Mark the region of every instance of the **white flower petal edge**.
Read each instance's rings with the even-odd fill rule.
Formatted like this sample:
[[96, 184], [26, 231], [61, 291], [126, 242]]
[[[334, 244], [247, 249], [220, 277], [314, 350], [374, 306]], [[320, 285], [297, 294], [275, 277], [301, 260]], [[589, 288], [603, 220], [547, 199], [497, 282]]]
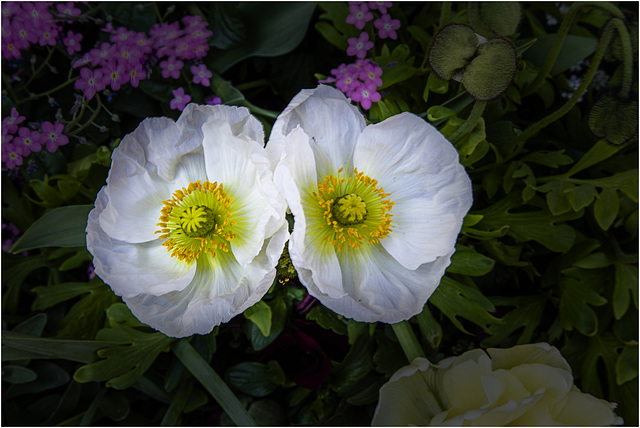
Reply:
[[[289, 235], [285, 217], [286, 203], [275, 187], [267, 156], [263, 148], [264, 136], [261, 124], [246, 108], [223, 106], [200, 106], [189, 104], [176, 123], [166, 118], [148, 118], [114, 150], [112, 166], [106, 185], [99, 193], [94, 210], [90, 213], [87, 228], [87, 247], [93, 255], [96, 272], [125, 301], [136, 317], [165, 334], [177, 337], [209, 333], [216, 325], [229, 320], [260, 300], [270, 287], [275, 277], [275, 268]], [[167, 213], [178, 216], [172, 221]]]
[[[396, 323], [420, 313], [426, 301], [437, 287], [449, 263], [463, 219], [472, 204], [471, 182], [459, 162], [456, 150], [437, 130], [415, 115], [407, 113], [390, 118], [376, 125], [362, 126], [363, 115], [353, 116], [353, 107], [339, 90], [321, 85], [316, 89], [302, 91], [276, 120], [266, 149], [274, 169], [275, 185], [286, 199], [295, 220], [288, 251], [302, 282], [313, 296], [335, 312], [358, 321]], [[362, 203], [365, 218], [379, 216], [380, 221], [364, 226], [362, 218], [336, 223], [336, 206], [346, 195], [355, 195], [354, 204]], [[332, 179], [343, 180], [347, 184], [334, 192], [341, 184], [328, 184]], [[381, 209], [375, 215], [368, 211], [374, 205]], [[372, 191], [365, 195], [357, 195], [365, 187]], [[326, 138], [316, 138], [320, 131]], [[327, 153], [333, 157], [327, 162]]]

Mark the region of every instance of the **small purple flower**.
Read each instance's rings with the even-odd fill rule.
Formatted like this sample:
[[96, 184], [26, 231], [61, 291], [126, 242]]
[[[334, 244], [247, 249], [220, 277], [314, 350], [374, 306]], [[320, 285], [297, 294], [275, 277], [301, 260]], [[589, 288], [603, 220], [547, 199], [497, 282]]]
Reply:
[[374, 26], [379, 30], [379, 36], [382, 40], [388, 37], [393, 40], [397, 40], [397, 35], [396, 31], [400, 28], [401, 24], [399, 20], [395, 19], [391, 19], [391, 15], [385, 14], [374, 22]]
[[369, 8], [366, 2], [359, 3], [357, 2], [351, 2], [350, 5], [350, 11], [351, 13], [347, 16], [346, 21], [347, 23], [355, 25], [357, 29], [362, 30], [368, 21], [373, 20], [373, 14], [369, 10]]
[[378, 87], [382, 85], [382, 81], [381, 77], [383, 73], [382, 68], [372, 63], [368, 63], [363, 66], [358, 76], [365, 84], [372, 84]]
[[163, 78], [167, 78], [171, 77], [177, 80], [180, 76], [180, 71], [183, 66], [183, 62], [179, 60], [172, 56], [165, 60], [160, 62], [160, 66], [162, 70], [161, 73]]
[[42, 123], [42, 132], [41, 141], [45, 144], [48, 151], [51, 152], [55, 152], [58, 147], [64, 145], [68, 143], [68, 137], [63, 134], [64, 125], [61, 123], [57, 123], [53, 124], [47, 121]]
[[371, 108], [372, 102], [376, 102], [381, 99], [381, 95], [375, 90], [376, 88], [372, 85], [363, 85], [356, 89], [350, 94], [350, 98], [354, 101], [359, 102], [365, 110], [369, 110]]
[[355, 56], [361, 59], [365, 57], [368, 50], [374, 46], [373, 42], [369, 41], [369, 36], [367, 32], [362, 32], [358, 38], [349, 38], [348, 40], [349, 46], [346, 51], [347, 55], [351, 56]]
[[85, 67], [80, 70], [81, 78], [75, 82], [75, 88], [83, 91], [86, 98], [89, 100], [93, 98], [96, 92], [102, 91], [105, 87], [103, 80], [102, 70], [93, 70], [93, 71]]
[[37, 152], [41, 151], [41, 142], [40, 144], [41, 134], [36, 131], [32, 131], [25, 127], [21, 127], [18, 131], [18, 135], [13, 142], [19, 147], [17, 148], [22, 150], [22, 155], [25, 156], [29, 155], [32, 152]]
[[72, 31], [68, 31], [67, 36], [63, 41], [65, 46], [67, 47], [67, 53], [72, 56], [76, 52], [80, 52], [82, 48], [81, 46], [82, 34], [79, 33], [75, 35]]
[[139, 84], [140, 79], [144, 79], [146, 77], [146, 73], [142, 65], [138, 64], [133, 67], [133, 68], [129, 70], [129, 78], [131, 85], [135, 88], [137, 88]]
[[346, 74], [336, 81], [336, 87], [346, 94], [349, 95], [351, 91], [359, 87], [362, 83], [354, 76], [349, 74]]
[[13, 169], [18, 166], [22, 165], [23, 161], [21, 151], [17, 146], [11, 143], [6, 143], [8, 144], [3, 144], [1, 150], [2, 162], [4, 162], [8, 169]]
[[210, 82], [209, 80], [212, 76], [212, 72], [208, 70], [204, 64], [191, 66], [191, 71], [193, 75], [193, 82], [197, 84], [201, 84], [206, 87], [210, 87]]
[[385, 14], [386, 13], [388, 8], [392, 7], [392, 2], [386, 1], [369, 1], [368, 4], [370, 9], [374, 10], [378, 10], [381, 14]]
[[211, 95], [205, 99], [207, 105], [218, 105], [222, 103], [220, 98], [214, 95]]
[[185, 94], [183, 88], [179, 87], [178, 89], [171, 91], [175, 98], [170, 101], [170, 109], [176, 109], [180, 111], [184, 110], [188, 102], [191, 101], [191, 97]]
[[75, 7], [73, 2], [68, 2], [64, 3], [59, 3], [55, 6], [59, 14], [64, 16], [71, 17], [79, 16], [81, 13], [80, 9], [79, 9]]
[[103, 83], [105, 86], [110, 85], [111, 89], [115, 91], [119, 90], [121, 85], [126, 82], [124, 66], [115, 62], [109, 62], [104, 69]]
[[25, 120], [25, 116], [20, 116], [16, 108], [12, 107], [11, 111], [10, 116], [5, 117], [2, 121], [2, 125], [3, 131], [5, 130], [9, 133], [14, 134], [18, 129], [18, 125]]

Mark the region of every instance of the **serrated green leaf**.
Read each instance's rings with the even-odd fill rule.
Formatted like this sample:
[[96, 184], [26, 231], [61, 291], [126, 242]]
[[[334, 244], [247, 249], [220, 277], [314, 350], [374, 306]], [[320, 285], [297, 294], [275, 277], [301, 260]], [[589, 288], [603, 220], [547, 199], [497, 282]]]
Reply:
[[98, 351], [99, 361], [81, 367], [74, 373], [74, 379], [81, 383], [93, 381], [107, 381], [107, 386], [117, 389], [125, 389], [131, 386], [151, 365], [159, 354], [171, 344], [175, 339], [167, 336], [160, 332], [146, 333], [121, 324], [100, 330], [95, 338], [101, 341], [126, 343], [125, 346], [114, 346]]
[[541, 150], [529, 154], [522, 158], [522, 162], [531, 162], [547, 166], [551, 168], [557, 168], [560, 166], [567, 165], [573, 163], [573, 159], [570, 157], [564, 154], [564, 150], [557, 151]]
[[332, 311], [317, 303], [306, 315], [306, 320], [315, 320], [322, 328], [333, 330], [336, 334], [347, 335], [347, 327], [346, 320]]
[[258, 303], [249, 308], [244, 312], [244, 316], [252, 322], [259, 328], [261, 332], [265, 337], [269, 336], [271, 331], [272, 313], [271, 309], [269, 305], [263, 301], [259, 301]]
[[86, 246], [86, 228], [88, 215], [94, 205], [75, 205], [53, 209], [34, 222], [18, 241], [15, 242], [10, 251], [15, 254], [37, 248], [48, 247], [69, 247]]
[[611, 188], [605, 188], [598, 196], [593, 208], [595, 218], [599, 226], [604, 230], [608, 230], [615, 220], [618, 214], [620, 206], [620, 202], [616, 190]]
[[17, 325], [17, 326], [13, 328], [13, 332], [37, 337], [41, 336], [45, 326], [47, 322], [48, 317], [46, 313], [37, 313], [31, 317]]
[[578, 211], [583, 208], [591, 204], [596, 197], [597, 193], [595, 186], [590, 184], [586, 184], [582, 185], [576, 186], [570, 188], [566, 190], [566, 197], [571, 206], [574, 211]]
[[463, 326], [458, 317], [464, 318], [483, 328], [495, 323], [500, 323], [500, 320], [491, 315], [495, 308], [489, 299], [482, 294], [479, 290], [470, 286], [462, 284], [445, 276], [430, 298], [429, 301], [441, 311], [444, 315], [448, 317], [459, 330], [465, 333], [470, 334]]
[[487, 274], [492, 270], [495, 263], [493, 259], [481, 254], [470, 248], [462, 245], [457, 245], [456, 250], [451, 259], [451, 263], [447, 269], [447, 272], [451, 273], [455, 273], [472, 276], [481, 276]]
[[610, 265], [611, 263], [610, 259], [602, 252], [594, 252], [583, 258], [579, 260], [573, 264], [574, 266], [586, 269], [597, 269], [605, 267]]
[[339, 49], [345, 51], [348, 47], [347, 37], [344, 36], [337, 31], [334, 26], [326, 22], [320, 21], [315, 24], [316, 30], [329, 42], [335, 46]]
[[352, 345], [344, 360], [333, 367], [329, 379], [329, 383], [333, 389], [340, 393], [341, 389], [346, 388], [351, 384], [361, 379], [365, 376], [374, 368], [373, 363], [373, 349], [375, 342], [372, 337], [365, 335], [361, 335], [353, 346]]
[[617, 320], [621, 319], [626, 312], [629, 306], [630, 300], [629, 294], [631, 293], [631, 298], [636, 308], [638, 307], [638, 267], [634, 265], [630, 265], [619, 263], [615, 263], [615, 285], [612, 302], [614, 316]]
[[502, 319], [502, 323], [489, 326], [487, 332], [492, 336], [482, 341], [482, 347], [492, 347], [507, 343], [507, 339], [512, 335], [522, 329], [517, 338], [516, 344], [522, 344], [531, 343], [536, 329], [541, 322], [546, 300], [545, 296], [540, 295], [536, 296], [496, 297], [490, 299], [496, 307], [514, 307]]
[[13, 365], [4, 365], [2, 368], [2, 380], [12, 384], [28, 383], [36, 379], [38, 375], [33, 371], [25, 367]]
[[571, 169], [564, 174], [564, 176], [569, 177], [602, 161], [612, 156], [620, 150], [622, 146], [614, 146], [608, 143], [604, 140], [599, 140], [581, 157]]
[[573, 278], [563, 277], [560, 286], [562, 290], [559, 303], [558, 312], [564, 328], [571, 331], [574, 327], [583, 334], [587, 336], [592, 336], [596, 334], [598, 329], [598, 320], [596, 315], [591, 306], [601, 306], [608, 301], [584, 283]]
[[616, 362], [616, 381], [617, 385], [621, 385], [629, 381], [638, 377], [638, 344], [633, 345], [625, 345], [622, 351]]

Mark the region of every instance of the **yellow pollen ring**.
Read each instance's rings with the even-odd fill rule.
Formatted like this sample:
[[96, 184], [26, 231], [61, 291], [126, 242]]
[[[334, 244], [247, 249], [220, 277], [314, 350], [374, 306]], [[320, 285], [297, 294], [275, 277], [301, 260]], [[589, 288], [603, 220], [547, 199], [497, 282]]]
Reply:
[[344, 168], [339, 168], [337, 176], [331, 175], [325, 176], [324, 181], [317, 182], [317, 192], [311, 192], [320, 210], [315, 213], [322, 219], [319, 227], [323, 229], [323, 239], [338, 250], [342, 251], [345, 245], [355, 249], [368, 243], [378, 243], [380, 239], [384, 239], [392, 230], [392, 216], [391, 211], [394, 204], [389, 198], [390, 193], [386, 193], [376, 180], [359, 172], [355, 167], [353, 174], [347, 177], [341, 177]]
[[172, 256], [189, 264], [204, 254], [214, 257], [217, 250], [229, 252], [228, 242], [237, 236], [232, 229], [236, 222], [231, 220], [231, 203], [233, 198], [228, 196], [224, 190], [222, 184], [198, 181], [190, 183], [188, 187], [176, 190], [170, 199], [162, 202], [163, 206], [161, 210], [160, 222], [156, 224], [159, 228], [155, 233], [160, 234], [159, 239], [164, 240], [162, 244]]

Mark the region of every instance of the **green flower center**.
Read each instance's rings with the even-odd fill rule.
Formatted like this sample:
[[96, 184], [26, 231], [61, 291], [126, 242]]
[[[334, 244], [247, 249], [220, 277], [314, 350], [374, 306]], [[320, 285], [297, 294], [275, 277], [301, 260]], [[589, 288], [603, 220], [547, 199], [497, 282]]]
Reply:
[[171, 199], [161, 202], [165, 205], [161, 210], [160, 222], [156, 224], [161, 228], [154, 233], [160, 234], [159, 239], [163, 240], [162, 244], [172, 256], [188, 263], [192, 262], [205, 254], [214, 257], [217, 250], [229, 252], [228, 243], [237, 236], [233, 229], [237, 222], [231, 220], [231, 202], [233, 198], [227, 196], [222, 184], [198, 181], [190, 183], [188, 187], [174, 192]]
[[348, 248], [357, 249], [362, 246], [377, 243], [391, 233], [392, 225], [392, 217], [391, 210], [394, 204], [376, 180], [355, 169], [353, 173], [342, 176], [343, 168], [339, 168], [337, 176], [331, 175], [326, 176], [324, 181], [319, 181], [316, 188], [309, 193], [310, 198], [305, 198], [305, 206], [310, 218], [309, 229], [310, 238], [317, 242], [327, 243], [336, 250], [340, 252]]
[[349, 195], [342, 196], [334, 200], [333, 206], [331, 212], [340, 225], [355, 225], [363, 223], [367, 214], [367, 208], [366, 204], [361, 197], [355, 194], [347, 194]]
[[185, 234], [189, 237], [202, 237], [208, 234], [215, 226], [215, 214], [209, 207], [200, 205], [201, 206], [196, 206], [188, 207], [180, 218], [180, 224]]

